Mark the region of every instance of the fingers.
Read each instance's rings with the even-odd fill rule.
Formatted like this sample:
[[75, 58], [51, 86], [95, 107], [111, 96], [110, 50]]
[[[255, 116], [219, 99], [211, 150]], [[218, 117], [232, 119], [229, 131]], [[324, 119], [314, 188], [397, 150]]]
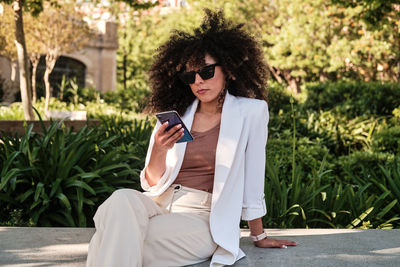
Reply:
[[256, 242], [255, 241], [255, 245], [259, 247], [270, 248], [287, 248], [287, 246], [296, 246], [297, 244], [296, 242], [287, 240], [280, 240], [267, 238]]
[[164, 133], [169, 124], [168, 121], [164, 121], [166, 122], [162, 123], [158, 131], [159, 132], [163, 133], [163, 131]]
[[297, 242], [288, 240], [280, 240], [281, 242], [281, 244], [288, 246], [296, 246], [297, 244]]
[[286, 240], [276, 240], [277, 244], [277, 247], [282, 248], [287, 248], [287, 246], [295, 246], [298, 244], [294, 241]]
[[167, 131], [168, 126], [168, 122], [164, 122], [160, 127], [156, 135], [157, 142], [159, 145], [164, 146], [168, 148], [171, 148], [184, 134], [184, 129], [183, 129], [181, 124], [178, 124], [173, 127]]
[[171, 132], [175, 132], [169, 137], [170, 143], [172, 143], [172, 145], [176, 143], [184, 134], [184, 130], [180, 124], [178, 128], [178, 129], [175, 130], [175, 128], [176, 126], [168, 131], [169, 133], [172, 129], [173, 131]]

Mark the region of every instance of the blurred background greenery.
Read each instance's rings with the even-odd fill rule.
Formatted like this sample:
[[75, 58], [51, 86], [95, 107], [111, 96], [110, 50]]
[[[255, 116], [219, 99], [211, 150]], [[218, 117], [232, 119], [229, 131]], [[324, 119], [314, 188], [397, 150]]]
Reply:
[[[92, 218], [97, 208], [114, 190], [125, 187], [139, 189], [139, 171], [143, 166], [151, 130], [155, 122], [154, 118], [148, 118], [144, 111], [149, 95], [149, 90], [146, 72], [150, 65], [156, 48], [167, 39], [173, 28], [191, 31], [202, 19], [204, 6], [215, 9], [223, 7], [227, 17], [237, 22], [246, 22], [245, 26], [262, 44], [271, 78], [268, 90], [270, 117], [267, 150], [265, 193], [268, 213], [264, 218], [264, 226], [288, 228], [296, 227], [363, 228], [400, 228], [400, 67], [400, 1], [280, 0], [222, 0], [218, 1], [192, 0], [177, 8], [164, 9], [157, 5], [146, 9], [121, 9], [118, 1], [108, 7], [115, 18], [125, 17], [119, 23], [117, 66], [117, 90], [102, 94], [93, 88], [79, 87], [74, 80], [65, 81], [60, 86], [64, 93], [50, 100], [50, 109], [65, 110], [87, 110], [89, 119], [101, 119], [101, 126], [94, 128], [84, 127], [77, 133], [65, 128], [61, 122], [55, 122], [41, 133], [34, 133], [28, 125], [23, 136], [0, 136], [0, 224], [30, 226], [93, 226]], [[24, 114], [19, 102], [0, 108], [0, 119], [24, 119]], [[42, 115], [45, 104], [43, 98], [33, 104]], [[0, 98], [2, 82], [0, 78]]]

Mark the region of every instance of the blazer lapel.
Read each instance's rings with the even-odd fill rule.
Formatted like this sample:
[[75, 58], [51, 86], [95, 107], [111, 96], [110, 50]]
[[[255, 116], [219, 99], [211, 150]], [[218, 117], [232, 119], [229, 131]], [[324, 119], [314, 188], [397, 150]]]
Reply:
[[235, 157], [236, 151], [241, 134], [243, 122], [243, 118], [237, 105], [235, 105], [236, 98], [228, 93], [227, 94], [223, 106], [221, 117], [220, 131], [216, 151], [215, 169], [214, 184], [212, 202], [212, 206], [214, 206], [220, 195], [228, 177], [232, 165]]

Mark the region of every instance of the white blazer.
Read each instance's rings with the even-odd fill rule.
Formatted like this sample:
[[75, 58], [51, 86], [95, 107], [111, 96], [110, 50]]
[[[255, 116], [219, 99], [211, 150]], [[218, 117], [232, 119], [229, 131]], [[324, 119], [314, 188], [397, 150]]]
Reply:
[[[269, 116], [267, 102], [260, 100], [233, 96], [227, 93], [223, 106], [221, 118], [220, 131], [216, 150], [215, 173], [210, 218], [210, 229], [213, 238], [218, 247], [212, 257], [210, 267], [232, 265], [237, 260], [245, 256], [244, 252], [239, 248], [240, 232], [240, 219], [251, 220], [264, 216], [266, 212], [264, 193], [265, 165], [265, 149], [268, 133], [268, 124]], [[148, 196], [157, 196], [163, 193], [174, 181], [179, 173], [186, 149], [186, 143], [178, 143], [168, 151], [166, 161], [166, 171], [156, 185], [150, 187], [145, 178], [144, 168], [140, 175], [142, 187]], [[194, 116], [198, 103], [197, 98], [187, 110], [182, 118], [187, 128], [191, 129]], [[161, 123], [157, 123], [150, 140], [145, 166], [149, 163], [150, 156], [154, 142], [154, 135]]]

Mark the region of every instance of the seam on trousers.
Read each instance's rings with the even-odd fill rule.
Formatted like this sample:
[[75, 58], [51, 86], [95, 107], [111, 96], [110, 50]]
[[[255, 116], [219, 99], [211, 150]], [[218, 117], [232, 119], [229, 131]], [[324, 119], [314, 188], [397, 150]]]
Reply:
[[173, 196], [172, 196], [170, 205], [169, 206], [169, 213], [171, 213], [172, 205], [175, 199], [175, 194], [181, 190], [182, 186], [179, 184], [177, 184], [174, 188]]

